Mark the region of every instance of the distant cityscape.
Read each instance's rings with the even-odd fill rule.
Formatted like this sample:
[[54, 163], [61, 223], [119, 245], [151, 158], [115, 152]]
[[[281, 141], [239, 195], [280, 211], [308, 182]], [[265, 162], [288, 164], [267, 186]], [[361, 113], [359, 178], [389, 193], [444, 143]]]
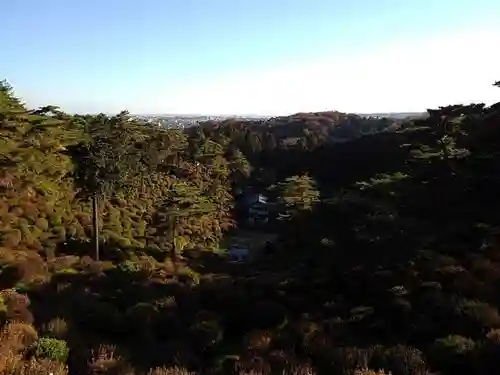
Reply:
[[254, 120], [265, 119], [269, 117], [253, 115], [244, 116], [226, 115], [173, 115], [163, 114], [161, 115], [132, 115], [132, 118], [137, 119], [166, 128], [184, 128], [194, 126], [201, 122], [212, 121], [221, 121], [229, 119], [248, 120]]
[[[202, 122], [211, 121], [221, 121], [229, 119], [248, 120], [263, 120], [271, 118], [267, 116], [249, 115], [176, 115], [162, 114], [152, 115], [143, 114], [141, 115], [132, 115], [132, 119], [137, 119], [166, 128], [179, 128], [181, 129], [197, 125]], [[421, 117], [424, 113], [383, 113], [361, 114], [357, 114], [364, 117], [373, 117], [380, 118], [384, 117], [396, 119], [412, 118]]]

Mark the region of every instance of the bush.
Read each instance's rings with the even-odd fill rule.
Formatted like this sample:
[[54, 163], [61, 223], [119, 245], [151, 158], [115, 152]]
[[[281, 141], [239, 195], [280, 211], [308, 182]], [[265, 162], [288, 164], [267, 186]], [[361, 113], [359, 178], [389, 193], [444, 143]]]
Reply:
[[68, 375], [68, 367], [58, 362], [45, 359], [39, 360], [35, 358], [32, 358], [28, 361], [23, 361], [21, 356], [12, 356], [11, 354], [10, 358], [1, 358], [6, 360], [3, 367], [0, 359], [0, 365], [3, 370], [1, 373], [7, 375], [46, 375], [50, 374], [55, 375]]
[[148, 375], [195, 375], [195, 373], [189, 372], [187, 369], [179, 367], [174, 367], [170, 368], [164, 367], [156, 367], [158, 368], [151, 369], [148, 373]]
[[489, 331], [486, 336], [488, 342], [493, 344], [500, 345], [500, 329], [493, 329]]
[[24, 236], [28, 236], [31, 234], [30, 229], [30, 225], [28, 221], [26, 219], [22, 218], [20, 219], [19, 220], [19, 228]]
[[52, 230], [53, 234], [54, 233], [56, 241], [66, 241], [66, 230], [64, 227], [51, 224]]
[[194, 285], [198, 285], [200, 281], [200, 277], [198, 273], [190, 268], [188, 267], [180, 267], [177, 271], [177, 276], [180, 281], [183, 282]]
[[257, 331], [253, 331], [247, 334], [244, 339], [245, 343], [245, 347], [251, 350], [261, 350], [263, 351], [269, 349], [271, 342], [273, 337], [270, 331], [259, 330]]
[[56, 271], [56, 275], [57, 274], [74, 275], [79, 273], [78, 270], [72, 269], [74, 268], [66, 267], [64, 268], [62, 268]]
[[96, 349], [91, 349], [91, 356], [90, 360], [88, 364], [89, 365], [90, 373], [95, 374], [108, 374], [112, 373], [117, 374], [126, 374], [127, 370], [126, 365], [122, 359], [117, 353], [117, 349], [115, 345], [102, 344]]
[[466, 372], [472, 370], [467, 366], [471, 364], [470, 357], [475, 348], [475, 342], [469, 338], [458, 335], [451, 335], [443, 338], [437, 339], [430, 349], [429, 356], [430, 359], [439, 370], [454, 373], [452, 372], [462, 371]]
[[158, 309], [155, 305], [148, 303], [141, 302], [131, 307], [126, 311], [126, 315], [130, 320], [131, 323], [142, 327], [143, 326], [150, 323], [158, 313]]
[[444, 338], [437, 339], [432, 347], [432, 351], [438, 358], [463, 355], [473, 350], [475, 346], [475, 342], [471, 339], [458, 335], [451, 335]]
[[356, 369], [367, 368], [371, 352], [370, 350], [354, 347], [337, 347], [320, 354], [327, 355], [320, 359], [324, 367], [321, 372], [325, 371], [342, 374], [352, 374]]
[[155, 260], [153, 258], [146, 256], [142, 256], [137, 262], [138, 267], [140, 270], [141, 274], [145, 277], [149, 279], [150, 278], [154, 275], [156, 268]]
[[103, 267], [102, 263], [94, 260], [91, 257], [87, 256], [83, 256], [80, 260], [78, 267], [82, 271], [94, 274], [98, 274], [102, 272], [103, 271]]
[[4, 299], [2, 295], [0, 295], [0, 314], [6, 314], [7, 312], [7, 305], [6, 307]]
[[120, 247], [130, 247], [132, 244], [130, 240], [128, 238], [120, 237], [117, 242]]
[[129, 260], [125, 260], [118, 265], [118, 270], [126, 274], [134, 274], [140, 271], [140, 269], [139, 265]]
[[48, 322], [44, 327], [44, 331], [51, 337], [59, 339], [64, 339], [67, 333], [68, 329], [68, 325], [66, 321], [62, 318], [56, 317]]
[[0, 349], [7, 349], [13, 351], [18, 351], [28, 347], [34, 343], [35, 343], [38, 338], [36, 330], [30, 325], [23, 323], [8, 322], [0, 331]]
[[22, 375], [45, 375], [49, 374], [56, 375], [68, 375], [68, 368], [63, 364], [57, 361], [48, 360], [48, 359], [37, 360], [33, 358], [29, 361], [24, 363], [22, 370], [17, 374]]
[[394, 375], [413, 375], [426, 374], [426, 363], [422, 353], [417, 349], [401, 345], [389, 348], [379, 347], [374, 348], [372, 357], [368, 366], [371, 368], [385, 369]]
[[4, 234], [2, 238], [2, 242], [6, 247], [13, 248], [18, 247], [22, 239], [22, 234], [20, 230], [18, 229], [13, 229], [13, 230], [9, 232]]
[[60, 256], [52, 260], [51, 264], [52, 268], [56, 270], [62, 268], [74, 267], [75, 266], [79, 264], [80, 260], [81, 259], [77, 256], [73, 255], [68, 255], [64, 256]]
[[222, 329], [218, 321], [213, 319], [209, 320], [200, 321], [193, 323], [190, 327], [190, 332], [195, 342], [202, 348], [206, 348], [212, 346], [216, 344], [222, 340], [223, 334]]
[[24, 282], [20, 281], [21, 282], [17, 282], [15, 286], [14, 285], [13, 290], [17, 292], [18, 293], [26, 293], [29, 289], [29, 288]]
[[16, 268], [19, 279], [16, 281], [22, 281], [27, 284], [31, 283], [35, 279], [42, 277], [46, 277], [48, 273], [47, 265], [39, 254], [32, 252], [26, 251], [28, 252], [17, 252], [15, 260], [11, 262], [11, 266]]
[[290, 366], [289, 366], [285, 369], [282, 372], [283, 375], [315, 375], [316, 373], [312, 367], [310, 365], [306, 364], [294, 364]]
[[67, 345], [66, 341], [53, 338], [40, 338], [37, 343], [35, 355], [40, 358], [44, 358], [64, 363], [67, 359], [69, 354], [69, 349]]
[[476, 332], [480, 332], [490, 328], [500, 327], [500, 316], [496, 308], [486, 303], [472, 300], [464, 300], [459, 303], [458, 308], [459, 312], [465, 319], [465, 329], [469, 328], [471, 330], [471, 334]]
[[37, 227], [42, 230], [45, 231], [49, 229], [49, 225], [48, 221], [44, 218], [38, 218], [35, 223], [36, 227]]
[[391, 373], [387, 373], [383, 371], [376, 371], [368, 369], [359, 369], [353, 374], [356, 375], [391, 375]]
[[50, 214], [49, 217], [50, 225], [54, 227], [61, 226], [62, 224], [62, 219], [60, 215], [53, 213], [55, 214]]
[[0, 292], [0, 296], [1, 296], [6, 309], [6, 313], [5, 314], [7, 319], [19, 322], [30, 324], [33, 322], [33, 317], [31, 313], [28, 309], [30, 302], [27, 296], [23, 294], [20, 294], [13, 290], [5, 290]]

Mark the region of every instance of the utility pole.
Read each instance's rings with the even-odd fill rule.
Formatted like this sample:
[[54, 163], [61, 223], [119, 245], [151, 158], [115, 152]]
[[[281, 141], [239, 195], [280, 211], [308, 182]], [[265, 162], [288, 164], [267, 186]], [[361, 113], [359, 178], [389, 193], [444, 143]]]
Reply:
[[98, 202], [98, 198], [97, 193], [94, 193], [92, 197], [93, 219], [93, 231], [94, 236], [93, 241], [94, 239], [95, 259], [97, 261], [99, 261], [99, 219]]

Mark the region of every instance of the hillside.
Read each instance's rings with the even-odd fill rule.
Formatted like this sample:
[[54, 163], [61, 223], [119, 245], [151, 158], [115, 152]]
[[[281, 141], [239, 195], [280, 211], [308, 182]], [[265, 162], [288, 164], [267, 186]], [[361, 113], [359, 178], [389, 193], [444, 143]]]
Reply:
[[[0, 375], [169, 374], [354, 374], [358, 375], [493, 374], [499, 371], [500, 337], [500, 224], [498, 192], [500, 187], [500, 105], [452, 105], [429, 110], [426, 117], [408, 120], [368, 117], [337, 112], [303, 113], [270, 119], [208, 121], [185, 130], [160, 128], [122, 113], [115, 116], [68, 115], [55, 106], [28, 109], [5, 81], [0, 86]], [[226, 255], [232, 239], [244, 237], [253, 244], [248, 262], [230, 264]], [[251, 204], [249, 191], [267, 197]]]
[[391, 112], [389, 113], [372, 113], [360, 114], [361, 116], [366, 117], [370, 117], [385, 118], [383, 117], [394, 119], [403, 119], [401, 120], [420, 118], [425, 117], [427, 114], [424, 112]]

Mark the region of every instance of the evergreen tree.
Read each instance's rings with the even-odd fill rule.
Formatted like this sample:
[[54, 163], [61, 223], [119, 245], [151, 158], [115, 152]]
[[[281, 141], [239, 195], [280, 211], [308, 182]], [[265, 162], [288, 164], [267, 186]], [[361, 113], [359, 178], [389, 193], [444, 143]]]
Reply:
[[305, 174], [306, 175], [297, 175], [287, 178], [278, 184], [279, 198], [286, 208], [289, 213], [294, 213], [300, 211], [310, 211], [319, 200], [320, 194], [313, 179], [309, 175]]
[[122, 112], [110, 118], [102, 114], [86, 119], [83, 125], [86, 138], [71, 150], [76, 166], [75, 180], [80, 190], [81, 196], [92, 198], [93, 225], [95, 256], [99, 260], [99, 201], [106, 196], [112, 196], [121, 191], [131, 191], [137, 178], [143, 169], [144, 164], [140, 162], [141, 158], [140, 150], [137, 146], [145, 137], [139, 124], [129, 120], [128, 112]]

